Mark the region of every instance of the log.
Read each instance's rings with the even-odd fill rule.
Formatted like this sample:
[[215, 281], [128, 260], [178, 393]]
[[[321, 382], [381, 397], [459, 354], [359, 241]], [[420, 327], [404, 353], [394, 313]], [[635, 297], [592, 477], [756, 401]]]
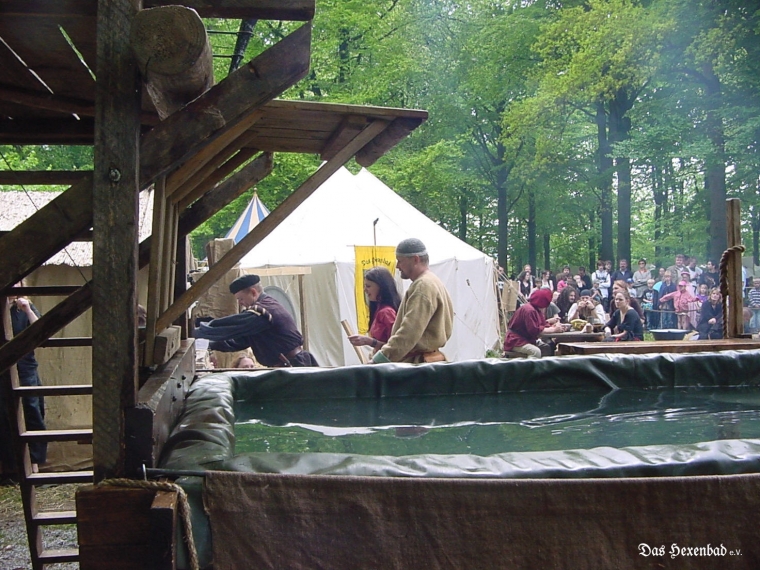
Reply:
[[146, 85], [146, 89], [161, 119], [165, 118], [212, 87], [214, 83], [212, 52], [203, 22], [195, 10], [177, 5], [172, 5], [141, 10], [133, 20], [130, 32], [130, 43]]
[[260, 107], [284, 91], [306, 75], [309, 65], [311, 33], [310, 25], [306, 24], [269, 48], [246, 65], [240, 68], [181, 110], [173, 114], [143, 136], [141, 148], [141, 187], [145, 187], [157, 177], [170, 171], [240, 123], [252, 117]]

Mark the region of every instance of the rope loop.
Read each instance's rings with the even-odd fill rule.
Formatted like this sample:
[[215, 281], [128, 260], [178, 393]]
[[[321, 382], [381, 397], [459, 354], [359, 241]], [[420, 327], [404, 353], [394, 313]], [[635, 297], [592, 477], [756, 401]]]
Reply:
[[186, 493], [180, 486], [174, 483], [162, 481], [150, 481], [120, 478], [114, 479], [107, 479], [100, 482], [98, 485], [128, 488], [137, 488], [160, 491], [176, 492], [179, 500], [179, 509], [184, 528], [184, 535], [188, 550], [190, 559], [189, 561], [191, 570], [199, 570], [199, 565], [198, 558], [193, 536], [189, 505]]
[[726, 319], [728, 307], [728, 296], [729, 292], [728, 287], [728, 277], [727, 272], [728, 260], [733, 253], [743, 253], [747, 249], [742, 245], [736, 245], [725, 250], [721, 256], [719, 264], [719, 285], [722, 298], [722, 309], [724, 317], [723, 324], [723, 338], [728, 338], [728, 319]]

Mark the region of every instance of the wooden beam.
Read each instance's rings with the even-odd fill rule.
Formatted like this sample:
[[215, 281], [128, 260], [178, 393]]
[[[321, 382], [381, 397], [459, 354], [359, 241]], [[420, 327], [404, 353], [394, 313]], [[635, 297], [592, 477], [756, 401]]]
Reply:
[[[742, 255], [740, 251], [732, 251], [728, 256], [727, 272], [729, 299], [727, 321], [728, 338], [738, 338], [744, 333], [743, 322], [743, 290], [744, 284], [742, 278]], [[727, 245], [729, 249], [741, 245], [741, 202], [738, 198], [726, 199], [727, 233]]]
[[94, 476], [96, 482], [104, 478], [119, 477], [124, 474], [124, 409], [135, 405], [138, 386], [137, 268], [139, 212], [140, 134], [140, 86], [138, 70], [129, 47], [129, 24], [142, 6], [141, 0], [97, 0], [97, 65], [93, 200], [93, 279], [94, 283], [92, 322], [93, 431]]
[[90, 145], [93, 141], [93, 121], [86, 117], [80, 120], [66, 118], [62, 119], [37, 119], [15, 118], [11, 120], [0, 120], [0, 144], [15, 144], [26, 145], [49, 144], [72, 145]]
[[[264, 153], [206, 194], [180, 215], [178, 226], [178, 239], [184, 238], [192, 231], [237, 197], [271, 173], [272, 167], [272, 154]], [[149, 264], [152, 237], [148, 237], [140, 243], [139, 254], [139, 264], [141, 268]]]
[[[183, 0], [183, 5], [194, 9], [204, 18], [249, 19], [306, 21], [313, 19], [315, 11], [315, 0]], [[154, 0], [145, 0], [145, 7], [171, 4], [173, 0], [158, 1]]]
[[146, 90], [162, 120], [207, 90], [214, 84], [212, 52], [204, 24], [196, 11], [179, 5], [170, 5], [141, 10], [132, 21], [130, 40], [140, 69], [146, 82]]
[[347, 115], [342, 120], [339, 126], [332, 134], [326, 142], [322, 150], [321, 155], [321, 160], [328, 160], [334, 156], [337, 152], [357, 135], [366, 125], [368, 121], [366, 117], [359, 115]]
[[206, 177], [210, 171], [216, 168], [234, 153], [251, 140], [252, 136], [245, 131], [261, 117], [261, 111], [255, 111], [235, 126], [195, 154], [167, 177], [167, 196], [173, 196], [179, 191], [189, 190], [198, 178], [202, 179]]
[[11, 231], [0, 238], [0, 257], [6, 261], [0, 265], [0, 292], [5, 290], [30, 273], [67, 245], [78, 235], [89, 228], [92, 222], [92, 174], [87, 174], [81, 181], [61, 194]]
[[14, 171], [2, 170], [0, 173], [0, 185], [65, 185], [69, 186], [78, 183], [88, 176], [92, 176], [92, 171]]
[[166, 313], [159, 318], [157, 327], [164, 328], [185, 311], [248, 252], [274, 229], [323, 183], [353, 156], [356, 152], [382, 132], [388, 125], [387, 121], [378, 120], [370, 124], [347, 145], [332, 159], [326, 162], [309, 178], [216, 263], [172, 305]]
[[386, 130], [380, 135], [369, 143], [356, 154], [356, 162], [364, 167], [368, 167], [375, 163], [379, 158], [420, 125], [423, 119], [415, 118], [396, 118]]
[[[41, 109], [84, 117], [95, 117], [95, 105], [93, 101], [65, 96], [56, 95], [45, 92], [5, 85], [0, 85], [0, 99], [30, 108]], [[151, 112], [141, 112], [141, 124], [146, 125], [157, 125], [160, 121], [158, 116]], [[92, 135], [93, 124], [90, 120], [83, 123]], [[66, 124], [75, 124], [76, 119], [69, 119]], [[92, 136], [90, 140], [87, 144], [92, 144]]]
[[21, 356], [35, 349], [87, 310], [90, 306], [92, 299], [92, 289], [91, 284], [87, 283], [37, 320], [18, 335], [14, 337], [7, 343], [0, 347], [0, 372], [3, 372], [18, 361]]
[[216, 169], [211, 172], [197, 184], [189, 185], [189, 189], [186, 193], [184, 188], [180, 189], [176, 195], [182, 197], [177, 204], [180, 211], [184, 211], [185, 209], [250, 159], [254, 154], [258, 153], [258, 149], [248, 148], [241, 149], [233, 156]]
[[151, 240], [150, 263], [148, 270], [148, 288], [146, 314], [146, 337], [143, 366], [149, 366], [153, 364], [152, 360], [155, 337], [158, 332], [156, 325], [157, 318], [165, 309], [161, 304], [161, 295], [163, 272], [164, 252], [167, 247], [166, 234], [168, 230], [165, 226], [165, 214], [167, 203], [165, 195], [165, 182], [166, 178], [161, 176], [154, 185], [154, 199]]
[[45, 91], [36, 91], [29, 89], [25, 89], [7, 85], [0, 85], [0, 97], [3, 101], [12, 102], [26, 107], [49, 110], [57, 112], [87, 116], [94, 116], [95, 111], [94, 102], [65, 96], [57, 96]]
[[145, 187], [158, 176], [167, 172], [253, 114], [257, 108], [278, 95], [304, 77], [309, 67], [311, 32], [310, 25], [306, 24], [264, 52], [179, 111], [172, 114], [144, 136], [141, 144], [142, 164], [141, 187]]
[[[315, 0], [183, 0], [183, 5], [193, 8], [204, 18], [249, 19], [263, 19], [305, 21], [313, 19], [315, 8]], [[67, 17], [96, 16], [97, 0], [80, 0], [75, 2], [56, 0], [1, 0], [0, 5], [0, 15], [7, 16]], [[147, 0], [143, 3], [146, 8], [173, 4], [174, 0]]]

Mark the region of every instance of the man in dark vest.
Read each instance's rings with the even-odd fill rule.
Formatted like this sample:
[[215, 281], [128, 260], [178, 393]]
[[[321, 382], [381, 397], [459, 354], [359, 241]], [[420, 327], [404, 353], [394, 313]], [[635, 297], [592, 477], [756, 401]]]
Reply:
[[195, 332], [196, 337], [210, 340], [209, 349], [227, 352], [243, 350], [250, 347], [259, 363], [268, 367], [288, 367], [319, 366], [312, 354], [302, 349], [303, 338], [290, 314], [277, 300], [263, 292], [258, 275], [246, 275], [233, 281], [229, 288], [243, 309], [240, 314], [214, 319], [201, 325]]

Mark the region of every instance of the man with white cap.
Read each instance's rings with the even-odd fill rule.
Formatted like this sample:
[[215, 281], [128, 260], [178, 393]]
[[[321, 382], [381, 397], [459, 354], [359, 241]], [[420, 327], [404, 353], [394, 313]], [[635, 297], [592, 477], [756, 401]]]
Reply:
[[410, 238], [400, 242], [396, 249], [397, 266], [403, 279], [411, 279], [412, 283], [402, 299], [390, 337], [385, 345], [373, 357], [373, 363], [398, 362], [409, 362], [413, 363], [441, 361], [446, 359], [439, 349], [450, 339], [453, 327], [453, 303], [444, 285], [438, 277], [429, 270], [429, 256], [425, 246], [420, 239]]
[[263, 292], [258, 275], [245, 275], [231, 282], [229, 288], [244, 309], [240, 314], [214, 319], [201, 325], [195, 332], [195, 337], [210, 339], [209, 349], [227, 352], [243, 350], [250, 347], [259, 364], [269, 367], [288, 367], [319, 366], [312, 354], [302, 349], [303, 339], [292, 316], [277, 300]]

